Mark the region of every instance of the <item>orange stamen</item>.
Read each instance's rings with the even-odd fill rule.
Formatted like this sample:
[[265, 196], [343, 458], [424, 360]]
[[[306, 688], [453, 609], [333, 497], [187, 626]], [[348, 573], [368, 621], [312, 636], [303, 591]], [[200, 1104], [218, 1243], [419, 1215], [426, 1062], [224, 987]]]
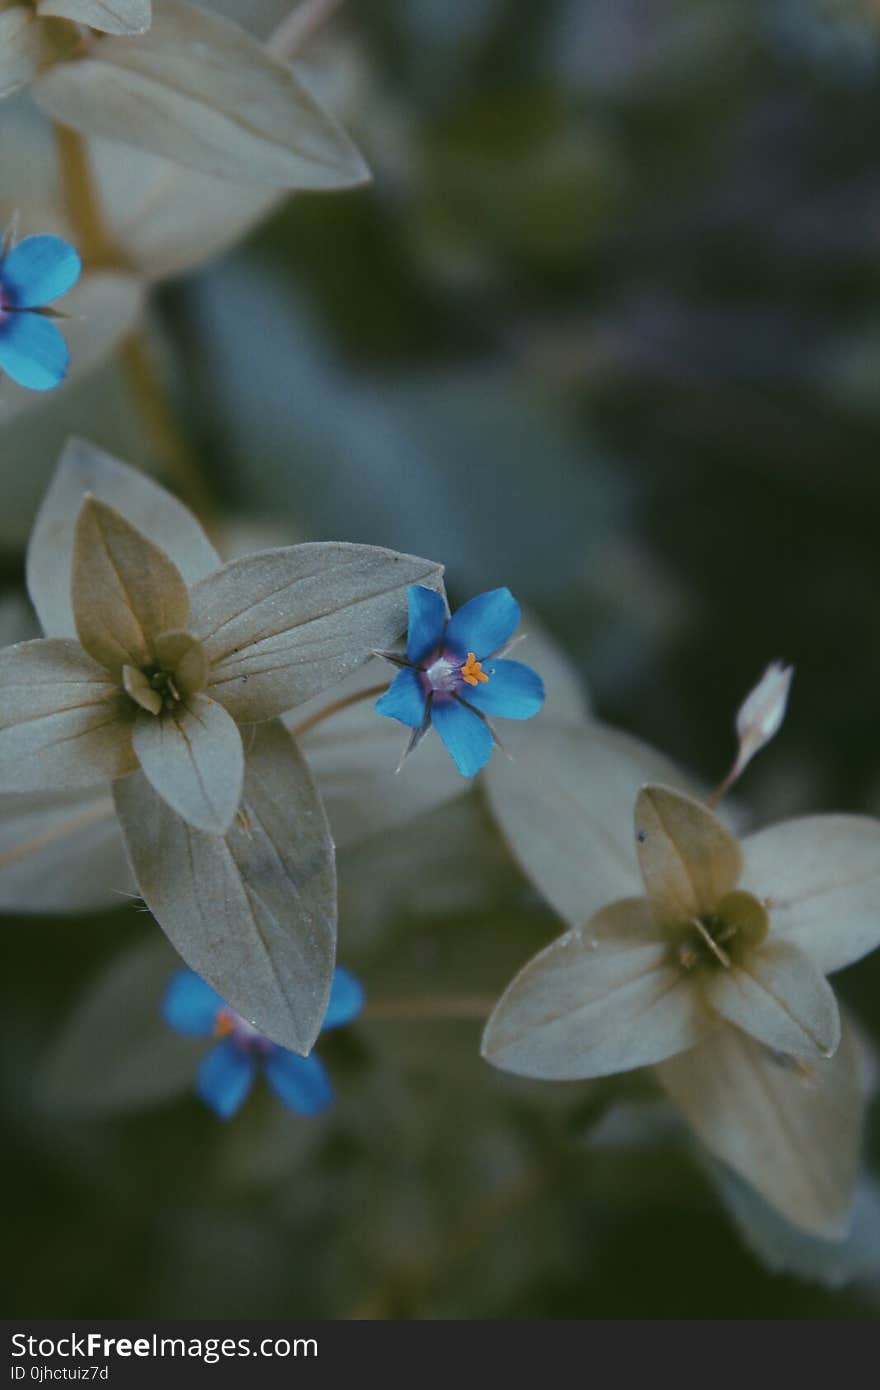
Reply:
[[488, 683], [489, 677], [482, 670], [481, 662], [477, 661], [473, 652], [468, 652], [467, 660], [461, 668], [461, 673], [463, 680], [474, 688], [480, 683]]
[[232, 1016], [228, 1010], [224, 1009], [219, 1009], [215, 1017], [213, 1032], [214, 1036], [218, 1038], [222, 1038], [227, 1036], [233, 1031], [234, 1023]]

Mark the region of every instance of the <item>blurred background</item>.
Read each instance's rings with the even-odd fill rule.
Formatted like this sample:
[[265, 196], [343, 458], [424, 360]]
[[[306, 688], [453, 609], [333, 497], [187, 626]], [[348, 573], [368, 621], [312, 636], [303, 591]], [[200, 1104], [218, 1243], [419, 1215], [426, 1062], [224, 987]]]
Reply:
[[[756, 821], [833, 808], [880, 814], [880, 542], [880, 171], [880, 6], [870, 0], [499, 0], [351, 0], [307, 44], [302, 71], [351, 132], [374, 171], [371, 187], [333, 196], [302, 195], [254, 210], [219, 254], [140, 264], [143, 337], [165, 395], [154, 400], [113, 353], [48, 400], [0, 400], [0, 571], [4, 641], [26, 632], [21, 567], [30, 524], [64, 438], [76, 431], [163, 478], [230, 539], [336, 538], [379, 543], [444, 561], [452, 601], [507, 583], [568, 655], [599, 713], [713, 781], [731, 762], [733, 712], [772, 657], [796, 664], [788, 722], [740, 789]], [[479, 1062], [477, 1023], [364, 1023], [320, 1045], [340, 1097], [319, 1122], [288, 1115], [261, 1092], [225, 1127], [188, 1094], [95, 1114], [74, 1095], [64, 1113], [46, 1103], [39, 1078], [86, 995], [131, 945], [145, 952], [139, 997], [151, 1019], [175, 959], [146, 915], [122, 901], [114, 912], [4, 919], [7, 962], [1, 989], [8, 1316], [499, 1318], [872, 1318], [880, 1302], [880, 1248], [846, 1286], [774, 1273], [746, 1246], [683, 1130], [664, 1107], [606, 1089], [512, 1084]], [[493, 993], [559, 926], [512, 866], [477, 794], [342, 852], [341, 960], [361, 971], [372, 997], [430, 976], [432, 992]], [[0, 106], [0, 210], [52, 208], [58, 180], [44, 123], [25, 93]], [[837, 977], [840, 995], [880, 1043], [880, 956]], [[263, 38], [286, 11], [273, 0], [213, 5]], [[867, 1146], [880, 1159], [876, 1109]], [[101, 1091], [98, 1038], [91, 1087]]]

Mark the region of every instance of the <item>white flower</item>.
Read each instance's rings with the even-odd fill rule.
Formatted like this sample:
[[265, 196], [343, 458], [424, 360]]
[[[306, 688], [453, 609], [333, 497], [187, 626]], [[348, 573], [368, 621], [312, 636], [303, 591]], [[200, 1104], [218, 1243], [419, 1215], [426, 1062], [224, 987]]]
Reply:
[[488, 1023], [482, 1044], [485, 1057], [501, 1069], [543, 1079], [582, 1079], [653, 1064], [659, 1080], [707, 1147], [753, 1184], [766, 1200], [804, 1230], [835, 1235], [846, 1229], [856, 1173], [863, 1107], [857, 1057], [824, 975], [849, 964], [880, 944], [880, 822], [856, 816], [819, 816], [793, 820], [749, 836], [740, 844], [704, 804], [667, 786], [649, 785], [637, 794], [634, 856], [607, 821], [588, 835], [576, 873], [585, 876], [602, 856], [612, 862], [614, 881], [627, 895], [601, 908], [527, 964], [505, 992]]

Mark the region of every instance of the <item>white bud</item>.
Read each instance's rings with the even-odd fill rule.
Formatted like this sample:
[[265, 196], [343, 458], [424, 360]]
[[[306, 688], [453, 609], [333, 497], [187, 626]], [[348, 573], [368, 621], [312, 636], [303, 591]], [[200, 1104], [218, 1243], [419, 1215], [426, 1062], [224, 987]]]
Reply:
[[740, 775], [751, 760], [778, 732], [784, 720], [794, 668], [777, 661], [770, 664], [759, 682], [749, 694], [741, 706], [736, 719], [736, 728], [739, 739], [739, 750], [730, 781]]

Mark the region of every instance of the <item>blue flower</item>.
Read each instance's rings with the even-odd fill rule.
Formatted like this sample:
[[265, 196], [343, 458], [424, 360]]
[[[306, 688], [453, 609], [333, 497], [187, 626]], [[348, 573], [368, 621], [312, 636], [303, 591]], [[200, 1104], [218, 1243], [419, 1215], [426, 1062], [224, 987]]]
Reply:
[[[302, 1115], [315, 1115], [332, 1103], [333, 1091], [324, 1066], [314, 1054], [304, 1057], [293, 1053], [272, 1042], [226, 1004], [220, 995], [195, 972], [183, 968], [172, 977], [162, 1002], [163, 1017], [172, 1029], [187, 1036], [219, 1038], [218, 1042], [203, 1059], [196, 1074], [196, 1094], [223, 1119], [232, 1118], [246, 1098], [261, 1066], [271, 1087], [286, 1106]], [[364, 991], [358, 980], [344, 968], [336, 968], [323, 1025], [324, 1030], [347, 1024], [357, 1016], [364, 1004]]]
[[449, 617], [443, 596], [420, 585], [408, 589], [409, 617], [406, 660], [389, 653], [381, 654], [403, 668], [375, 707], [380, 714], [396, 719], [414, 730], [407, 752], [412, 750], [432, 725], [436, 729], [461, 774], [472, 778], [487, 762], [497, 740], [486, 715], [525, 720], [538, 712], [544, 700], [543, 681], [530, 667], [501, 657], [521, 619], [520, 606], [506, 587], [477, 595]]
[[9, 250], [5, 243], [0, 255], [0, 369], [22, 386], [39, 392], [58, 386], [66, 374], [69, 362], [68, 345], [45, 307], [53, 300], [66, 293], [76, 283], [81, 271], [80, 257], [71, 245], [56, 235], [29, 236]]

